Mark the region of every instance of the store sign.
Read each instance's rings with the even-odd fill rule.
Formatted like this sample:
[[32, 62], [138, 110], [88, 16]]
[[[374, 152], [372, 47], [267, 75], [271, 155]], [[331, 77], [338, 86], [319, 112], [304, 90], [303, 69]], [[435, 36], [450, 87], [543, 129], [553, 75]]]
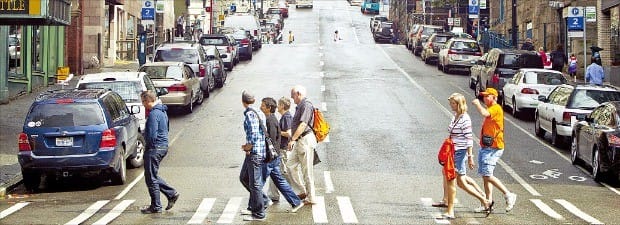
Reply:
[[596, 7], [594, 6], [588, 6], [586, 7], [585, 8], [585, 16], [586, 22], [596, 22]]
[[71, 1], [67, 0], [0, 0], [0, 25], [69, 25], [71, 20]]
[[29, 0], [0, 0], [0, 14], [29, 14]]

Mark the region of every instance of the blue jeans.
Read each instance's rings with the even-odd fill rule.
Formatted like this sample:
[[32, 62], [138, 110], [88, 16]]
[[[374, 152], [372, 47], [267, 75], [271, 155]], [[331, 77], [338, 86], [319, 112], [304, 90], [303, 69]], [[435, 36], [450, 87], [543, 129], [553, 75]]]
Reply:
[[161, 210], [162, 208], [160, 197], [160, 192], [162, 192], [168, 199], [174, 196], [177, 192], [174, 188], [167, 184], [162, 178], [158, 176], [158, 172], [160, 163], [167, 153], [167, 148], [159, 148], [155, 149], [150, 149], [145, 152], [144, 162], [144, 166], [145, 180], [147, 187], [151, 199], [150, 208], [157, 210]]
[[263, 188], [263, 172], [265, 165], [263, 162], [263, 157], [255, 154], [246, 155], [241, 171], [240, 176], [240, 180], [243, 186], [249, 191], [250, 195], [248, 206], [248, 210], [252, 211], [252, 215], [257, 218], [263, 218], [266, 216], [264, 211], [264, 207], [268, 199], [262, 190]]
[[301, 201], [287, 181], [282, 174], [280, 166], [281, 162], [281, 158], [280, 156], [268, 163], [265, 167], [263, 175], [263, 184], [269, 176], [277, 188], [283, 195], [289, 204], [290, 204], [294, 207], [300, 205]]
[[467, 171], [467, 167], [468, 163], [467, 158], [467, 149], [457, 149], [455, 152], [454, 157], [456, 173], [460, 175], [466, 175]]

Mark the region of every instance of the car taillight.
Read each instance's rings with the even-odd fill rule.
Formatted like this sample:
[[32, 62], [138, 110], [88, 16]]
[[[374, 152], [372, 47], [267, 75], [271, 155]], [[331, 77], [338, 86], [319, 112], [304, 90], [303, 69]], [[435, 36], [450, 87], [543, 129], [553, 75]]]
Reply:
[[20, 133], [18, 139], [18, 143], [19, 151], [31, 151], [31, 149], [30, 142], [29, 142], [27, 134], [23, 133]]
[[116, 141], [115, 130], [111, 129], [107, 129], [102, 132], [100, 147], [100, 148], [115, 147], [116, 145]]
[[433, 48], [433, 43], [431, 41], [429, 44], [429, 48]]
[[609, 145], [612, 146], [619, 147], [620, 145], [620, 138], [613, 134], [607, 134], [607, 137]]
[[523, 88], [521, 91], [522, 94], [539, 94], [539, 93], [536, 89], [528, 88]]
[[477, 56], [482, 56], [483, 55], [482, 52], [475, 52], [474, 55]]
[[563, 122], [568, 123], [570, 123], [571, 119], [571, 116], [574, 114], [570, 112], [563, 112], [562, 118]]
[[16, 46], [16, 51], [20, 51], [20, 46]]
[[179, 91], [183, 92], [187, 90], [187, 87], [185, 85], [181, 84], [174, 84], [167, 88], [169, 92], [175, 91]]
[[457, 53], [457, 52], [450, 50], [448, 50], [448, 56], [452, 55], [456, 55]]
[[492, 83], [497, 84], [499, 84], [500, 78], [499, 79], [499, 74], [495, 73], [494, 75], [493, 73], [492, 79]]
[[227, 49], [227, 53], [231, 53], [233, 51], [233, 47], [232, 46], [228, 46]]
[[250, 44], [250, 40], [246, 38], [247, 39], [243, 39], [239, 42], [243, 45], [249, 45]]
[[200, 64], [199, 67], [199, 75], [200, 77], [204, 77], [206, 73], [206, 69], [204, 65]]

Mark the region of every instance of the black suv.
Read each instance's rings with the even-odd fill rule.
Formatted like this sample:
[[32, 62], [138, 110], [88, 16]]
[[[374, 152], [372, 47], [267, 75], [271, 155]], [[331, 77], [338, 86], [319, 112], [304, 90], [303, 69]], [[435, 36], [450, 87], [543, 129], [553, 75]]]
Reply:
[[32, 104], [26, 117], [22, 132], [18, 137], [18, 144], [19, 148], [18, 159], [21, 167], [24, 184], [30, 191], [38, 189], [42, 174], [46, 174], [48, 179], [59, 176], [64, 177], [71, 176], [75, 174], [86, 175], [102, 175], [106, 178], [110, 178], [114, 184], [120, 185], [126, 183], [126, 167], [128, 162], [132, 167], [140, 167], [143, 163], [143, 157], [139, 153], [144, 152], [145, 141], [139, 130], [139, 120], [132, 114], [139, 113], [141, 107], [133, 106], [129, 110], [120, 95], [112, 91], [101, 89], [87, 89], [83, 90], [66, 90], [52, 91], [39, 95]]

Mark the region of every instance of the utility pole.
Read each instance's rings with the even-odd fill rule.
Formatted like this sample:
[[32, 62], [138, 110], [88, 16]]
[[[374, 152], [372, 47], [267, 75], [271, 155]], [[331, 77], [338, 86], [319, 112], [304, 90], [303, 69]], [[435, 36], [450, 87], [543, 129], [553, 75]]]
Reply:
[[512, 0], [512, 41], [513, 47], [514, 47], [518, 49], [518, 36], [517, 9], [517, 0]]

